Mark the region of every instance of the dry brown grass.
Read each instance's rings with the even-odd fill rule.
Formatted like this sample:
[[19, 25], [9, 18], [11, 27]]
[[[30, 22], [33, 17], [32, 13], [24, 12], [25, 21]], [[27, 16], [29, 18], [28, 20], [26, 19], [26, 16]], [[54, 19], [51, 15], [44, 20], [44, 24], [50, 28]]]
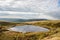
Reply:
[[[42, 38], [43, 40], [60, 40], [60, 20], [52, 20], [52, 21], [50, 20], [49, 21], [47, 20], [47, 21], [33, 21], [33, 22], [24, 22], [24, 23], [13, 23], [14, 22], [10, 23], [7, 25], [7, 23], [6, 22], [0, 22], [1, 23], [3, 24], [0, 27], [2, 26], [2, 29], [0, 29], [0, 30], [2, 30], [2, 32], [0, 32], [0, 40], [41, 40]], [[3, 30], [6, 30], [7, 28], [14, 27], [14, 26], [18, 26], [18, 25], [35, 25], [35, 26], [41, 26], [42, 27], [48, 28], [50, 30], [49, 32], [29, 32], [29, 33], [25, 33], [25, 34], [19, 32], [14, 32], [14, 31], [3, 31]], [[4, 29], [4, 28], [6, 28]], [[59, 36], [58, 35], [59, 35]]]

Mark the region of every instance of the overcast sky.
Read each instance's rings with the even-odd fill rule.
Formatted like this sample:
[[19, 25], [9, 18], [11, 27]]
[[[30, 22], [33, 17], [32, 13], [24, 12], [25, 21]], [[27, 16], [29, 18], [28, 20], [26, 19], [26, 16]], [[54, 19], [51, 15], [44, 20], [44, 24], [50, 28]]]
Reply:
[[30, 19], [40, 18], [49, 19], [60, 19], [60, 0], [0, 0], [0, 18], [17, 18]]

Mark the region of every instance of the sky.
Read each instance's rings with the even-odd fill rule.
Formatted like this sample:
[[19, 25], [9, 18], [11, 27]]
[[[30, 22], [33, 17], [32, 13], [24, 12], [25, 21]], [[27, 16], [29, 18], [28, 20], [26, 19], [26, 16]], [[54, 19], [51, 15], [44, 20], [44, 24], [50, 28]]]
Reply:
[[28, 19], [48, 19], [55, 20], [60, 19], [60, 10], [59, 12], [60, 8], [60, 0], [0, 0], [0, 18], [15, 18]]

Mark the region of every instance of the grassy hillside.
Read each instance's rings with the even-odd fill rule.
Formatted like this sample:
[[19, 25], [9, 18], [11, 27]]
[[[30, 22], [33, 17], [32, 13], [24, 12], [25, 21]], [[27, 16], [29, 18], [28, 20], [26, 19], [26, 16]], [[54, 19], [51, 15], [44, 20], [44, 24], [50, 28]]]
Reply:
[[[55, 37], [55, 40], [60, 39], [60, 34], [59, 36], [60, 32], [60, 20], [48, 20], [50, 21], [46, 20], [48, 21], [38, 21], [34, 22], [36, 21], [30, 22], [19, 23], [15, 23], [11, 22], [13, 23], [7, 22], [0, 22], [0, 40], [54, 40]], [[7, 30], [7, 28], [18, 26], [19, 25], [33, 25], [42, 27], [47, 28], [51, 31], [45, 32], [30, 32], [23, 34], [25, 33], [11, 31]]]

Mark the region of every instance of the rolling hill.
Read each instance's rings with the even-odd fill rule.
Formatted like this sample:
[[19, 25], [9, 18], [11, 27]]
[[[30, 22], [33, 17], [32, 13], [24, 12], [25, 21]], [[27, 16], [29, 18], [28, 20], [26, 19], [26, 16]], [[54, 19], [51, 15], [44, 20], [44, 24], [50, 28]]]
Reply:
[[12, 18], [0, 18], [0, 21], [12, 22], [26, 22], [33, 21], [37, 21], [48, 20], [46, 19], [24, 19]]

